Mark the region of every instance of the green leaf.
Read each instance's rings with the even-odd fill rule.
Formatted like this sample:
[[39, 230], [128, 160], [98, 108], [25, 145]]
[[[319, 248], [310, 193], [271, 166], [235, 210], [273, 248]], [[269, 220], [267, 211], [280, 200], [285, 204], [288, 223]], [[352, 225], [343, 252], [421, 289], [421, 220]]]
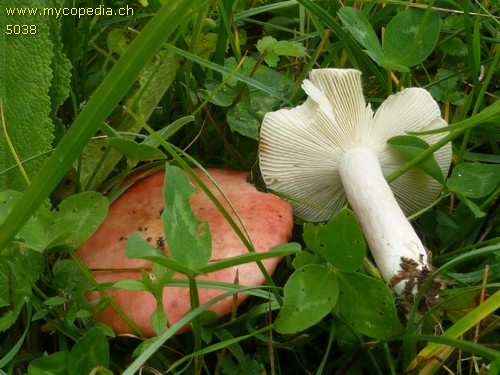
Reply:
[[241, 90], [241, 85], [236, 84], [232, 85], [224, 84], [216, 80], [209, 78], [204, 83], [205, 89], [200, 91], [200, 97], [205, 100], [207, 100], [211, 103], [221, 107], [227, 107], [231, 106], [238, 95], [239, 90]]
[[212, 238], [209, 226], [207, 222], [203, 223], [197, 219], [191, 207], [190, 198], [197, 190], [189, 180], [184, 172], [179, 168], [170, 166], [167, 162], [163, 192], [165, 201], [165, 209], [162, 215], [163, 226], [166, 239], [172, 258], [178, 261], [184, 265], [193, 269], [197, 269], [208, 264], [211, 256], [212, 246]]
[[[185, 116], [178, 119], [161, 129], [156, 131], [156, 135], [160, 136], [164, 140], [166, 141], [174, 135], [178, 131], [187, 124], [194, 121], [194, 116], [188, 115], [190, 116]], [[142, 143], [142, 144], [156, 147], [160, 145], [154, 133], [146, 137]]]
[[117, 138], [109, 138], [109, 142], [110, 146], [114, 148], [124, 155], [130, 162], [134, 164], [141, 161], [149, 161], [161, 159], [166, 159], [166, 155], [162, 151], [155, 147], [145, 144], [136, 142], [128, 139], [115, 137]]
[[340, 294], [337, 306], [340, 314], [351, 327], [357, 331], [367, 336], [379, 339], [388, 338], [398, 334], [402, 333], [403, 328], [398, 318], [392, 293], [385, 283], [362, 274], [351, 272], [338, 272], [338, 277], [340, 288]]
[[28, 375], [68, 375], [68, 362], [69, 352], [64, 351], [60, 351], [50, 355], [46, 355], [40, 358], [35, 359], [29, 364], [28, 369]]
[[151, 316], [150, 318], [151, 324], [153, 328], [157, 335], [160, 335], [165, 329], [167, 325], [167, 317], [162, 304], [158, 304]]
[[276, 67], [280, 56], [300, 57], [304, 56], [306, 50], [304, 46], [297, 42], [287, 41], [278, 41], [273, 37], [269, 36], [265, 36], [257, 42], [257, 50], [262, 54], [267, 53], [265, 57], [265, 61], [269, 67]]
[[316, 324], [328, 314], [336, 304], [339, 293], [339, 285], [335, 273], [325, 265], [314, 265], [305, 266], [295, 271], [290, 277], [286, 283], [284, 289], [284, 301], [283, 306], [274, 325], [277, 332], [285, 334], [291, 334], [302, 331]]
[[[43, 155], [52, 148], [54, 126], [50, 117], [52, 110], [50, 94], [53, 73], [51, 67], [54, 55], [54, 44], [52, 40], [48, 20], [35, 14], [12, 15], [5, 19], [5, 12], [1, 11], [0, 22], [4, 29], [6, 24], [17, 25], [26, 25], [37, 30], [31, 35], [9, 35], [3, 30], [0, 42], [0, 99], [3, 103], [6, 131], [16, 153], [21, 161], [34, 157], [32, 161], [23, 165], [29, 179], [33, 178], [47, 157]], [[14, 168], [7, 172], [0, 175], [0, 191], [9, 189], [23, 191], [27, 184], [18, 168]], [[16, 164], [3, 134], [0, 138], [0, 172]], [[21, 6], [28, 8], [44, 7], [44, 1], [32, 0], [25, 0]], [[20, 6], [16, 0], [6, 0], [1, 6], [14, 7]]]
[[265, 114], [273, 109], [274, 99], [267, 96], [263, 97], [257, 94], [253, 96], [248, 95], [243, 98], [232, 108], [227, 112], [227, 121], [231, 128], [233, 130], [243, 135], [256, 140], [258, 139], [260, 125]]
[[365, 52], [378, 64], [386, 60], [386, 59], [378, 38], [373, 28], [363, 13], [352, 7], [345, 6], [339, 9], [338, 14], [340, 19], [344, 25], [356, 40], [365, 48]]
[[34, 250], [26, 249], [22, 251], [17, 247], [13, 247], [4, 251], [0, 255], [0, 270], [1, 280], [6, 283], [2, 284], [5, 290], [0, 295], [0, 307], [9, 307], [6, 309], [2, 309], [0, 317], [0, 332], [5, 330], [14, 324], [25, 303], [33, 298], [32, 293], [32, 285], [38, 280], [46, 265], [46, 261], [42, 254]]
[[149, 290], [145, 284], [142, 281], [138, 280], [121, 280], [113, 284], [113, 288], [120, 289], [122, 289], [134, 291], [147, 291]]
[[57, 296], [53, 296], [46, 299], [43, 303], [47, 306], [58, 306], [63, 304], [67, 302], [68, 301], [66, 298]]
[[99, 367], [107, 368], [109, 365], [109, 346], [105, 335], [100, 328], [94, 327], [87, 332], [81, 339], [76, 342], [69, 355], [68, 360], [68, 373], [72, 375], [88, 375], [94, 368]]
[[[28, 187], [9, 215], [5, 220], [0, 230], [0, 248], [4, 248], [14, 237], [27, 221], [55, 188], [79, 155], [84, 147], [117, 104], [127, 92], [143, 68], [170, 35], [176, 30], [179, 23], [192, 13], [193, 2], [185, 0], [165, 0], [163, 5], [134, 39], [129, 47], [100, 85], [44, 165]], [[0, 76], [5, 76], [2, 64], [5, 60], [3, 54], [0, 59]], [[5, 37], [5, 33], [0, 33], [1, 38]], [[0, 52], [2, 55], [5, 49], [1, 48]], [[4, 95], [1, 87], [0, 89], [0, 95]], [[6, 14], [0, 11], [0, 15]]]
[[[19, 234], [18, 239], [23, 241], [25, 247], [39, 251], [43, 251], [47, 242], [48, 223], [49, 215], [44, 207], [42, 207], [28, 220], [22, 229]], [[4, 191], [0, 193], [0, 225], [10, 213], [15, 204], [22, 195], [20, 192], [14, 191]]]
[[176, 271], [189, 276], [193, 276], [201, 273], [194, 269], [193, 269], [170, 257], [161, 252], [152, 246], [137, 233], [132, 233], [129, 237], [126, 244], [126, 255], [130, 258], [139, 258], [151, 261], [151, 262], [162, 265]]
[[460, 89], [458, 85], [459, 76], [453, 72], [445, 69], [440, 68], [438, 71], [438, 82], [430, 87], [429, 91], [435, 100], [459, 106], [463, 106], [465, 102], [465, 95]]
[[[430, 146], [429, 144], [423, 140], [415, 136], [397, 136], [390, 139], [386, 142], [407, 159], [410, 160], [414, 158]], [[444, 185], [445, 181], [442, 170], [432, 155], [431, 155], [416, 165], [437, 181]]]
[[[108, 202], [106, 198], [99, 193], [90, 191], [72, 195], [61, 202], [57, 208], [51, 214], [52, 222], [50, 237], [52, 241], [49, 246], [53, 247], [63, 244], [72, 248], [76, 248], [89, 238], [97, 229], [106, 216], [108, 211]], [[67, 232], [68, 236], [64, 238], [60, 237], [62, 232]]]
[[456, 192], [455, 194], [462, 203], [469, 208], [469, 209], [473, 214], [475, 218], [481, 218], [487, 215], [486, 214], [486, 213], [482, 211], [478, 205], [470, 199], [467, 198], [464, 194]]
[[64, 290], [66, 288], [73, 290], [76, 287], [85, 285], [88, 280], [86, 275], [81, 269], [78, 265], [77, 262], [71, 259], [60, 259], [52, 266], [53, 279], [54, 285]]
[[[47, 20], [50, 30], [50, 36], [53, 46], [53, 54], [51, 63], [52, 77], [51, 85], [49, 91], [49, 96], [51, 99], [51, 116], [53, 120], [56, 119], [57, 111], [69, 95], [71, 79], [71, 72], [72, 66], [71, 62], [63, 52], [63, 45], [61, 41], [61, 20], [55, 17], [48, 17]], [[60, 0], [56, 3], [62, 4], [63, 2]]]
[[[180, 66], [180, 58], [172, 53], [165, 51], [159, 51], [145, 67], [138, 79], [138, 90], [125, 103], [128, 109], [135, 114], [127, 116], [115, 126], [116, 131], [129, 132], [138, 132], [142, 129], [143, 125], [149, 118], [172, 83]], [[128, 158], [130, 151], [133, 161], [153, 160], [149, 156], [154, 155], [154, 159], [164, 158], [160, 150], [153, 151], [144, 145], [132, 150], [123, 145], [116, 146], [117, 150], [107, 150], [113, 138], [93, 140], [86, 146], [82, 160], [81, 171], [83, 184], [87, 184], [92, 176], [94, 180], [90, 188], [99, 186], [113, 170], [122, 157], [122, 152]], [[98, 167], [97, 174], [93, 175]], [[133, 158], [140, 158], [139, 160]]]
[[500, 182], [500, 165], [496, 164], [481, 164], [461, 163], [455, 167], [448, 181], [448, 189], [455, 193], [460, 193], [469, 198], [482, 198], [492, 193], [496, 189], [497, 189]]
[[394, 17], [388, 24], [384, 34], [383, 45], [384, 52], [387, 59], [386, 63], [400, 65], [406, 67], [411, 67], [424, 61], [427, 56], [434, 50], [439, 36], [440, 28], [440, 20], [437, 12], [413, 8], [408, 8]]
[[317, 229], [314, 245], [314, 250], [335, 267], [342, 271], [355, 271], [362, 265], [365, 254], [365, 250], [366, 246], [363, 234], [354, 214], [350, 209], [343, 209], [336, 214], [327, 224], [319, 225]]

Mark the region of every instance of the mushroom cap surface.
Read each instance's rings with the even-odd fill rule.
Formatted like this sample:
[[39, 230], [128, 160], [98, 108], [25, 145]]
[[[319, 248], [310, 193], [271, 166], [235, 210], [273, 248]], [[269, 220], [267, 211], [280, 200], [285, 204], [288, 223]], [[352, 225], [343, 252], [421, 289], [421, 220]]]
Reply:
[[[164, 208], [163, 189], [165, 173], [160, 172], [138, 181], [112, 204], [107, 217], [92, 237], [76, 251], [77, 256], [90, 268], [97, 282], [113, 282], [129, 279], [141, 280], [141, 269], [150, 269], [153, 263], [139, 259], [129, 259], [124, 252], [128, 236], [136, 232], [154, 246], [168, 253], [168, 246], [164, 241], [163, 226], [161, 216]], [[271, 194], [257, 191], [246, 179], [248, 173], [219, 169], [206, 169], [228, 197], [245, 225], [256, 251], [263, 252], [275, 245], [287, 242], [291, 236], [293, 224], [293, 217], [291, 205]], [[198, 189], [190, 198], [191, 206], [197, 218], [202, 222], [208, 221], [212, 236], [212, 254], [211, 261], [237, 256], [249, 251], [214, 204], [202, 190]], [[144, 333], [151, 336], [156, 335], [149, 320], [158, 303], [150, 292], [111, 289], [106, 292], [111, 298]], [[254, 286], [265, 283], [265, 279], [256, 263], [248, 263], [197, 277], [197, 280], [208, 280], [234, 283], [238, 275], [238, 285]], [[163, 306], [170, 324], [174, 323], [190, 310], [189, 287], [171, 287], [167, 285], [163, 292]], [[103, 311], [97, 314], [96, 319], [108, 324], [118, 334], [134, 332], [111, 306], [107, 306]], [[193, 169], [197, 174], [237, 222], [236, 216], [220, 193], [201, 170]], [[210, 307], [219, 317], [232, 311], [233, 297], [227, 297]], [[198, 289], [200, 305], [222, 294], [224, 290], [200, 288]], [[272, 273], [282, 258], [272, 258], [261, 261], [268, 272]], [[93, 302], [102, 298], [98, 292], [90, 292], [86, 297]], [[237, 296], [239, 303], [248, 297], [245, 293]], [[174, 279], [185, 278], [180, 274], [175, 274]], [[184, 327], [181, 331], [187, 331], [189, 327]]]
[[[281, 193], [292, 203], [296, 216], [307, 221], [326, 221], [347, 202], [339, 172], [339, 164], [345, 152], [356, 146], [369, 147], [377, 154], [384, 176], [388, 176], [407, 161], [386, 143], [389, 138], [409, 132], [425, 131], [447, 126], [441, 116], [439, 107], [427, 90], [419, 88], [408, 88], [388, 97], [374, 114], [370, 105], [365, 103], [359, 71], [351, 69], [317, 69], [310, 72], [309, 80], [304, 80], [303, 87], [309, 98], [301, 105], [293, 108], [285, 108], [265, 115], [260, 131], [259, 156], [261, 173], [268, 189]], [[413, 168], [389, 184], [404, 213], [408, 215], [426, 207], [439, 195], [443, 186], [419, 168]], [[445, 177], [451, 162], [451, 145], [447, 144], [433, 154]], [[421, 136], [430, 146], [441, 139], [446, 133]]]

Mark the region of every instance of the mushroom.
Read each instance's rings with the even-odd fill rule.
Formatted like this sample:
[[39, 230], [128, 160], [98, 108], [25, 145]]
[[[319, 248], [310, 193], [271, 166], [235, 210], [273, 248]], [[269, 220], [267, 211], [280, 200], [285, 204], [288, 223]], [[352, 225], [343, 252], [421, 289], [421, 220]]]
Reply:
[[[319, 69], [311, 71], [309, 80], [305, 80], [302, 85], [308, 97], [304, 104], [294, 108], [287, 108], [265, 114], [261, 128], [259, 156], [262, 176], [268, 189], [280, 193], [292, 203], [296, 216], [307, 221], [326, 221], [348, 201], [357, 217], [375, 261], [383, 278], [391, 285], [397, 294], [401, 294], [407, 285], [414, 292], [413, 284], [423, 275], [428, 274], [431, 268], [425, 248], [405, 216], [418, 211], [430, 204], [440, 193], [442, 186], [419, 168], [413, 168], [388, 185], [384, 178], [404, 164], [405, 160], [386, 144], [389, 138], [409, 132], [425, 131], [446, 126], [446, 122], [441, 118], [439, 106], [425, 89], [417, 88], [407, 88], [385, 100], [374, 115], [370, 105], [366, 105], [362, 91], [360, 72], [352, 69]], [[451, 160], [451, 144], [433, 153], [444, 175], [448, 172]], [[428, 144], [433, 144], [443, 137], [443, 133], [421, 136]]]
[[[162, 190], [166, 173], [160, 172], [147, 177], [137, 182], [113, 203], [105, 220], [89, 240], [76, 250], [76, 254], [91, 270], [96, 281], [100, 283], [131, 279], [141, 280], [141, 269], [151, 269], [153, 263], [140, 259], [129, 259], [125, 253], [125, 245], [129, 236], [135, 232], [160, 250], [168, 253], [168, 244], [165, 240], [161, 216], [164, 206]], [[293, 215], [291, 205], [271, 194], [257, 191], [246, 179], [247, 173], [220, 169], [207, 169], [209, 173], [225, 193], [237, 211], [245, 226], [256, 251], [262, 252], [277, 244], [286, 243], [290, 238], [293, 225]], [[208, 222], [212, 235], [212, 261], [240, 255], [249, 251], [215, 205], [200, 188], [190, 199], [192, 209], [199, 220]], [[117, 289], [109, 289], [107, 294], [143, 332], [149, 336], [156, 335], [149, 319], [158, 304], [150, 292]], [[266, 280], [256, 263], [248, 263], [201, 276], [198, 280], [209, 280], [234, 283], [236, 279], [239, 285], [251, 286], [263, 284]], [[190, 310], [189, 287], [172, 287], [167, 285], [163, 292], [163, 306], [170, 324], [174, 323]], [[110, 325], [116, 334], [133, 333], [133, 331], [111, 306], [107, 307], [96, 315], [96, 319]], [[236, 216], [220, 193], [200, 169], [193, 170], [209, 188], [235, 220]], [[212, 305], [210, 309], [221, 316], [231, 312], [233, 307], [233, 298], [228, 297]], [[198, 288], [200, 305], [224, 293], [224, 290]], [[273, 272], [281, 258], [272, 258], [261, 261], [269, 273]], [[89, 292], [87, 296], [89, 301], [96, 302], [103, 297], [97, 292]], [[238, 303], [243, 302], [249, 295], [243, 294], [238, 296]], [[185, 278], [180, 274], [176, 274], [174, 278]], [[190, 328], [185, 326], [181, 331], [185, 332]]]

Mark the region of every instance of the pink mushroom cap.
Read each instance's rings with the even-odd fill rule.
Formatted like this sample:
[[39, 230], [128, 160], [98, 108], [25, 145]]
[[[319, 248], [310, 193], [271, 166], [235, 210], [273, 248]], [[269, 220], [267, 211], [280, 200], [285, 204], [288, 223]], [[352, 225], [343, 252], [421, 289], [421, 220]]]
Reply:
[[[89, 240], [76, 250], [76, 254], [91, 270], [96, 281], [100, 283], [131, 279], [141, 280], [141, 269], [151, 270], [152, 263], [146, 260], [128, 258], [125, 253], [125, 246], [128, 238], [134, 231], [154, 246], [168, 253], [168, 244], [164, 243], [165, 238], [161, 216], [164, 208], [163, 189], [165, 173], [160, 172], [140, 180], [119, 197], [110, 207], [107, 217]], [[228, 197], [242, 220], [257, 252], [264, 252], [274, 245], [285, 243], [290, 239], [293, 225], [293, 217], [291, 205], [271, 194], [257, 191], [246, 179], [248, 173], [219, 169], [208, 169], [209, 173]], [[191, 206], [198, 220], [208, 222], [212, 235], [212, 261], [228, 258], [247, 253], [247, 248], [211, 200], [202, 190], [198, 189], [191, 197]], [[107, 294], [145, 334], [151, 336], [156, 335], [149, 319], [158, 304], [150, 292], [119, 289], [109, 289]], [[248, 263], [200, 276], [196, 280], [209, 280], [234, 283], [237, 278], [239, 285], [252, 286], [264, 284], [265, 278], [256, 263]], [[189, 287], [172, 287], [167, 285], [163, 292], [163, 306], [170, 324], [174, 323], [190, 310]], [[135, 333], [110, 305], [96, 315], [96, 319], [107, 324], [118, 334]], [[236, 221], [236, 216], [220, 193], [201, 170], [195, 169], [196, 173]], [[232, 312], [233, 297], [228, 297], [216, 303], [209, 308], [219, 316]], [[198, 288], [200, 305], [224, 293], [225, 290]], [[261, 261], [270, 275], [282, 258], [277, 257]], [[86, 295], [89, 301], [96, 302], [103, 297], [97, 292], [90, 292]], [[249, 295], [239, 294], [238, 303], [243, 302]], [[180, 273], [173, 278], [185, 278]], [[190, 327], [184, 327], [180, 332], [186, 332]]]

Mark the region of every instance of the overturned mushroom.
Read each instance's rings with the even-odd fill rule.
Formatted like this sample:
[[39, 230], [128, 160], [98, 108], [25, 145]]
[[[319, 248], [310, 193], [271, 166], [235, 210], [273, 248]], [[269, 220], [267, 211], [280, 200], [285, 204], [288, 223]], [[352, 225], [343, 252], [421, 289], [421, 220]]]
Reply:
[[[446, 126], [446, 122], [441, 117], [439, 107], [426, 90], [418, 88], [409, 88], [389, 97], [374, 114], [364, 100], [359, 71], [348, 69], [320, 69], [310, 72], [310, 80], [304, 80], [303, 87], [309, 98], [305, 103], [295, 108], [280, 110], [266, 114], [262, 124], [260, 136], [260, 167], [263, 178], [268, 188], [289, 197], [297, 216], [308, 221], [325, 221], [348, 201], [357, 216], [375, 261], [383, 277], [398, 293], [402, 293], [407, 282], [410, 288], [422, 272], [427, 273], [430, 267], [425, 249], [405, 215], [416, 212], [431, 203], [439, 194], [442, 188], [439, 183], [418, 168], [414, 168], [388, 185], [385, 177], [403, 165], [405, 160], [392, 150], [386, 143], [389, 138], [409, 132], [424, 131]], [[450, 144], [435, 152], [434, 156], [442, 171], [446, 176], [451, 160]], [[431, 145], [443, 137], [442, 133], [421, 137]]]
[[[164, 237], [161, 216], [164, 206], [162, 190], [164, 183], [165, 173], [156, 173], [137, 182], [111, 205], [108, 216], [91, 238], [76, 251], [77, 256], [89, 267], [98, 282], [113, 282], [126, 279], [141, 279], [141, 269], [149, 269], [152, 265], [149, 261], [138, 259], [129, 259], [125, 253], [125, 245], [128, 237], [135, 231], [154, 246], [168, 253], [168, 247]], [[244, 223], [257, 252], [267, 251], [272, 246], [287, 242], [290, 237], [293, 224], [292, 210], [289, 204], [271, 194], [259, 192], [250, 184], [246, 182], [246, 173], [219, 169], [208, 169], [209, 173], [229, 198]], [[212, 235], [212, 260], [219, 260], [243, 254], [249, 251], [217, 208], [201, 189], [191, 196], [191, 207], [199, 220], [208, 222]], [[156, 307], [156, 299], [148, 292], [111, 289], [106, 293], [146, 335], [155, 335], [150, 320], [151, 315]], [[240, 285], [250, 286], [263, 284], [265, 279], [256, 263], [249, 263], [225, 269], [199, 277], [200, 280], [210, 280], [234, 283], [236, 279]], [[166, 286], [163, 292], [163, 305], [170, 324], [176, 323], [190, 309], [189, 288]], [[130, 328], [114, 309], [109, 306], [97, 315], [97, 319], [109, 325], [117, 334], [134, 332]], [[229, 297], [214, 304], [210, 309], [221, 316], [231, 312], [233, 299]], [[225, 292], [222, 290], [199, 288], [199, 296], [201, 305]], [[228, 205], [206, 176], [199, 170], [194, 170], [229, 212], [235, 217]], [[261, 261], [268, 272], [272, 273], [281, 258], [272, 258]], [[99, 293], [92, 292], [88, 294], [89, 301], [98, 301], [101, 297]], [[238, 303], [242, 302], [248, 295], [238, 295]], [[178, 273], [174, 278], [183, 278]]]

